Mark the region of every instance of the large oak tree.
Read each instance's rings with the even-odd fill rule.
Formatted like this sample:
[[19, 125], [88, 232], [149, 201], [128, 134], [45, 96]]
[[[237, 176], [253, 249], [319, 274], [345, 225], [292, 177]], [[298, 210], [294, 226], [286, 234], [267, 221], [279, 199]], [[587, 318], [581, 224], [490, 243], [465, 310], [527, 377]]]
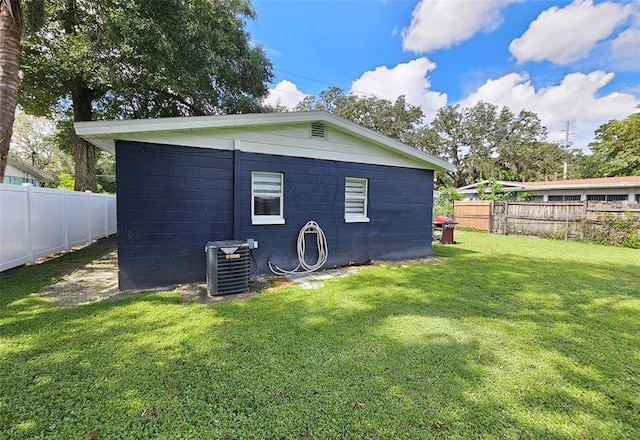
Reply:
[[594, 154], [590, 162], [597, 165], [596, 177], [605, 176], [640, 176], [640, 113], [634, 113], [622, 120], [612, 120], [600, 126], [595, 133], [595, 140], [589, 145]]
[[19, 77], [20, 43], [23, 26], [23, 8], [20, 0], [0, 0], [0, 183], [3, 182], [11, 140], [18, 94]]
[[424, 115], [421, 108], [407, 103], [402, 95], [395, 102], [375, 97], [364, 97], [353, 94], [346, 94], [342, 88], [331, 87], [314, 96], [307, 96], [295, 107], [296, 111], [324, 110], [446, 160], [454, 165], [455, 171], [447, 174], [435, 173], [438, 186], [460, 186], [480, 180], [492, 178], [504, 180], [541, 180], [555, 178], [562, 172], [563, 161], [570, 161], [575, 154], [566, 147], [546, 142], [547, 131], [536, 114], [525, 110], [515, 113], [507, 107], [500, 108], [490, 103], [480, 102], [471, 107], [447, 106], [439, 109], [431, 124], [423, 124]]
[[[19, 102], [26, 112], [37, 115], [62, 114], [72, 121], [87, 121], [99, 118], [139, 118], [200, 115], [259, 111], [261, 98], [267, 94], [266, 84], [272, 77], [271, 66], [261, 47], [252, 47], [244, 27], [245, 20], [253, 18], [254, 13], [248, 0], [43, 0], [43, 22], [36, 32], [28, 32], [23, 43], [22, 66], [24, 77], [20, 89]], [[71, 133], [75, 163], [75, 190], [96, 190], [94, 147]]]

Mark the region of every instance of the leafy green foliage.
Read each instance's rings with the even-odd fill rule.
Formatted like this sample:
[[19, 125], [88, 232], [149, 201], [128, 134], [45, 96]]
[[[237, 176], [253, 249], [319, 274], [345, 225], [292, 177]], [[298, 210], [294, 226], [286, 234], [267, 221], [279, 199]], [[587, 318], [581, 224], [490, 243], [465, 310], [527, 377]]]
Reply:
[[622, 120], [612, 120], [599, 127], [595, 132], [596, 136], [594, 141], [590, 144], [593, 154], [597, 161], [599, 174], [609, 176], [633, 176], [640, 175], [640, 113], [635, 113]]
[[324, 289], [308, 291], [296, 286], [264, 291], [254, 299], [211, 306], [183, 299], [181, 289], [165, 292], [142, 292], [119, 300], [74, 307], [59, 307], [46, 302], [40, 291], [76, 267], [92, 260], [83, 254], [92, 251], [93, 246], [41, 265], [19, 268], [0, 274], [0, 370], [0, 436], [13, 439], [79, 439], [100, 428], [100, 437], [137, 439], [230, 438], [603, 438], [634, 439], [640, 437], [640, 388], [638, 362], [640, 299], [638, 250], [456, 231], [457, 246], [434, 245], [435, 260], [421, 264], [388, 264], [365, 267], [348, 276], [326, 281]]
[[615, 217], [610, 213], [606, 213], [583, 223], [583, 240], [604, 245], [628, 247], [629, 248], [640, 249], [640, 217], [630, 215], [626, 217]]
[[66, 189], [72, 191], [73, 191], [74, 187], [74, 181], [73, 177], [69, 174], [65, 173], [61, 173], [59, 176], [59, 180], [57, 188], [62, 189]]
[[488, 187], [481, 183], [477, 183], [477, 189], [478, 195], [480, 200], [491, 200], [496, 201], [508, 199], [513, 196], [513, 191], [508, 190], [506, 191], [502, 191], [502, 185], [494, 178], [490, 178], [487, 183]]
[[404, 96], [399, 96], [395, 102], [375, 97], [363, 97], [353, 94], [345, 95], [344, 90], [337, 87], [333, 87], [321, 92], [318, 97], [308, 96], [297, 105], [295, 111], [306, 111], [321, 110], [326, 111], [387, 136], [414, 146], [415, 137], [423, 120], [423, 114], [421, 108], [407, 103]]
[[454, 211], [454, 201], [463, 199], [463, 194], [457, 191], [457, 189], [453, 187], [446, 187], [439, 190], [439, 195], [436, 199], [434, 205], [434, 216], [444, 216], [453, 217]]
[[[97, 118], [144, 118], [166, 116], [182, 116], [260, 111], [260, 100], [267, 94], [266, 84], [272, 77], [271, 66], [261, 47], [251, 47], [243, 22], [255, 15], [247, 0], [212, 1], [208, 0], [112, 0], [97, 2], [85, 2], [61, 0], [43, 0], [42, 4], [43, 18], [39, 29], [28, 31], [23, 43], [22, 62], [23, 79], [20, 90], [19, 102], [28, 114], [51, 115], [73, 121], [85, 121]], [[76, 190], [95, 189], [95, 156], [93, 146], [72, 135], [71, 141], [75, 162]]]
[[563, 162], [573, 163], [579, 152], [568, 147], [545, 142], [547, 131], [535, 113], [525, 110], [515, 114], [507, 107], [499, 108], [491, 103], [481, 102], [472, 107], [464, 108], [458, 105], [440, 108], [430, 125], [423, 125], [424, 114], [420, 108], [407, 103], [403, 95], [394, 102], [374, 97], [363, 97], [353, 94], [345, 95], [344, 90], [337, 87], [330, 87], [318, 95], [305, 97], [294, 110], [299, 111], [323, 110], [344, 118], [450, 162], [456, 167], [454, 173], [436, 174], [436, 184], [440, 187], [452, 186], [457, 187], [491, 177], [514, 181], [541, 180], [557, 178], [562, 172]]
[[463, 108], [458, 105], [441, 108], [437, 113], [429, 128], [422, 134], [422, 148], [451, 162], [456, 168], [452, 175], [453, 185], [458, 187], [491, 177], [514, 181], [541, 180], [558, 174], [562, 169], [563, 161], [569, 161], [575, 153], [564, 147], [546, 142], [547, 131], [535, 113], [523, 110], [516, 114], [507, 107], [500, 108], [490, 103], [480, 102], [473, 107]]
[[12, 144], [14, 145], [12, 152], [27, 163], [31, 163], [33, 158], [34, 166], [54, 178], [54, 187], [56, 186], [62, 173], [73, 174], [72, 158], [68, 153], [60, 149], [56, 141], [56, 129], [54, 121], [47, 118], [28, 115], [18, 109], [16, 115], [13, 130]]
[[[66, 189], [72, 191], [75, 189], [75, 180], [70, 174], [62, 173], [59, 175], [57, 187], [59, 189]], [[101, 193], [105, 191], [100, 182], [97, 185], [97, 192]], [[106, 191], [111, 193], [114, 191]]]
[[69, 97], [81, 97], [84, 90], [93, 103], [92, 113], [97, 117], [130, 118], [246, 112], [259, 110], [259, 101], [267, 92], [266, 83], [271, 77], [271, 66], [260, 47], [250, 47], [248, 34], [244, 30], [244, 19], [253, 17], [253, 11], [246, 0], [215, 2], [203, 0], [126, 1], [112, 0], [92, 5], [61, 0], [47, 0], [45, 4], [45, 21], [39, 31], [26, 34], [22, 63], [25, 72], [21, 93], [21, 103], [32, 114], [46, 114], [67, 110], [78, 113]]

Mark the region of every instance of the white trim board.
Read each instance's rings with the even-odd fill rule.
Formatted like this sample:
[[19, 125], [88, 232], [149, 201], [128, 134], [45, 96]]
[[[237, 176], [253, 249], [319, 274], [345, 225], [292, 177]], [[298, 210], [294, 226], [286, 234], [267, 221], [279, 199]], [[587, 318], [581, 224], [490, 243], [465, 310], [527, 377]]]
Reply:
[[[116, 140], [233, 150], [247, 148], [254, 152], [269, 154], [316, 158], [363, 163], [381, 164], [431, 170], [453, 171], [454, 166], [441, 159], [326, 112], [295, 112], [152, 119], [76, 122], [75, 127], [77, 135], [114, 155]], [[310, 125], [313, 121], [323, 123], [327, 126], [327, 135], [325, 140], [310, 138]]]

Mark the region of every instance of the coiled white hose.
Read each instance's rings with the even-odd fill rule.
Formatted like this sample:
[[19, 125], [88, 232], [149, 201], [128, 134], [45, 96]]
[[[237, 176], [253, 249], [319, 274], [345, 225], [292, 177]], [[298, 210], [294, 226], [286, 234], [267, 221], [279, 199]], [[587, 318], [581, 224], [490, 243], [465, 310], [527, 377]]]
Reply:
[[[273, 265], [268, 261], [269, 268], [275, 275], [282, 275], [298, 273], [308, 273], [313, 272], [321, 268], [326, 263], [328, 256], [328, 246], [325, 233], [315, 221], [308, 221], [305, 225], [299, 232], [297, 241], [298, 265], [295, 269], [289, 271], [281, 269], [277, 266]], [[306, 262], [305, 257], [306, 244], [305, 243], [305, 234], [309, 234], [312, 233], [316, 234], [316, 240], [318, 252], [318, 258], [315, 264], [310, 264]]]

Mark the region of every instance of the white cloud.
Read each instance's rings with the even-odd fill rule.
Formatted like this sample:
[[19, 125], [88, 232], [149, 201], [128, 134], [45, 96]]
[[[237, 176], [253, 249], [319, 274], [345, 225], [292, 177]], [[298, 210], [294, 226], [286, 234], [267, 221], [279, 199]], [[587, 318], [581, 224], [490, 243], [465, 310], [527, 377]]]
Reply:
[[427, 118], [431, 118], [437, 109], [447, 104], [447, 94], [429, 90], [431, 86], [428, 73], [436, 68], [436, 64], [424, 56], [406, 63], [401, 63], [390, 69], [384, 66], [378, 67], [374, 70], [365, 72], [361, 77], [353, 81], [350, 92], [362, 96], [373, 95], [387, 100], [394, 101], [401, 95], [405, 96], [408, 103], [421, 107]]
[[616, 28], [625, 22], [633, 12], [633, 5], [624, 5], [617, 3], [604, 3], [594, 4], [592, 0], [576, 0], [571, 4], [563, 8], [555, 6], [544, 11], [532, 22], [526, 32], [520, 37], [511, 42], [509, 49], [519, 62], [548, 60], [556, 64], [566, 64], [574, 62], [587, 56], [598, 42], [610, 36]]
[[627, 70], [640, 71], [640, 28], [630, 28], [619, 34], [617, 38], [612, 42], [611, 46], [612, 54], [611, 53], [612, 60], [618, 70]]
[[297, 85], [287, 80], [284, 80], [278, 83], [274, 89], [269, 89], [269, 94], [264, 100], [264, 104], [274, 106], [281, 105], [286, 107], [292, 109], [307, 95], [297, 89]]
[[410, 26], [402, 31], [404, 50], [416, 53], [423, 53], [442, 48], [448, 48], [456, 44], [469, 39], [480, 31], [488, 32], [497, 28], [503, 21], [501, 10], [509, 4], [520, 0], [477, 0], [471, 1], [451, 0], [447, 1], [431, 0], [421, 0], [412, 13], [412, 20]]
[[597, 92], [614, 79], [614, 74], [601, 71], [595, 71], [588, 74], [576, 73], [566, 75], [560, 84], [536, 90], [526, 74], [512, 73], [497, 79], [489, 80], [459, 104], [463, 106], [472, 106], [479, 101], [490, 102], [499, 106], [507, 106], [515, 112], [525, 109], [536, 113], [550, 132], [550, 141], [564, 141], [564, 121], [571, 121], [571, 132], [576, 134], [570, 138], [576, 147], [585, 148], [593, 138], [595, 128], [612, 119], [623, 119], [635, 111], [636, 106], [640, 105], [640, 98], [629, 94], [615, 92], [599, 97]]

